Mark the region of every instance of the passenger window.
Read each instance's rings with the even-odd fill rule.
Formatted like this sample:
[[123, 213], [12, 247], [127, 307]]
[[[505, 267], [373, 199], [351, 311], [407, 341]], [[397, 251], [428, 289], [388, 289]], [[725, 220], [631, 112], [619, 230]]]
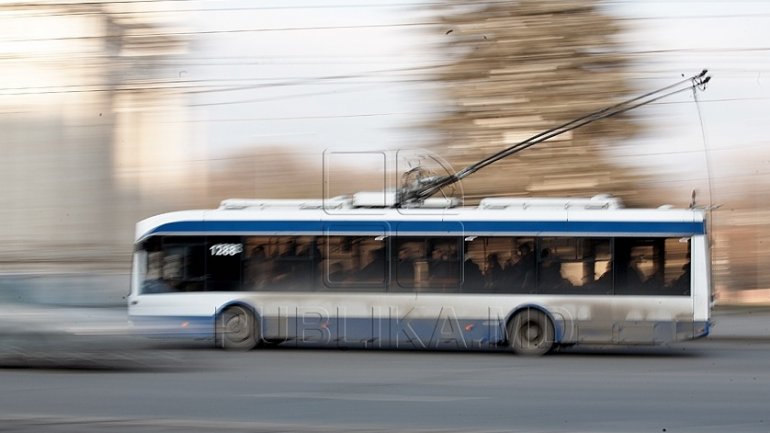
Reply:
[[531, 293], [535, 291], [536, 283], [535, 239], [530, 237], [468, 237], [465, 243], [466, 256], [463, 265], [464, 282], [462, 290], [470, 292], [497, 293]]
[[686, 238], [670, 238], [665, 240], [664, 290], [664, 294], [677, 295], [685, 295], [689, 296], [691, 293], [691, 256], [690, 239]]
[[538, 293], [555, 294], [572, 292], [574, 287], [571, 281], [565, 277], [563, 266], [565, 261], [569, 264], [576, 262], [577, 252], [577, 246], [574, 238], [544, 238], [541, 241], [538, 253]]
[[176, 292], [205, 291], [205, 258], [204, 253], [205, 245], [203, 237], [194, 237], [182, 236], [176, 237], [169, 236], [150, 239], [144, 243], [144, 247], [147, 254], [147, 270], [140, 292], [147, 294]]
[[463, 273], [461, 243], [462, 237], [400, 237], [395, 240], [394, 250], [398, 252], [395, 261], [395, 270], [396, 282], [390, 290], [399, 291], [454, 292], [461, 290]]
[[394, 267], [396, 284], [390, 289], [394, 291], [412, 291], [422, 283], [427, 283], [429, 274], [425, 239], [409, 238], [397, 238], [395, 247], [394, 248], [397, 252], [396, 262]]
[[614, 255], [615, 285], [614, 293], [621, 295], [679, 295], [686, 296], [690, 294], [690, 256], [689, 239], [671, 238], [616, 238]]
[[543, 238], [540, 243], [538, 293], [565, 294], [612, 294], [613, 276], [610, 258], [611, 243], [609, 238]]
[[329, 236], [325, 238], [324, 285], [328, 288], [335, 290], [356, 291], [384, 291], [386, 287], [390, 270], [390, 260], [388, 256], [388, 250], [389, 239], [385, 236], [369, 235], [367, 236]]
[[321, 246], [321, 238], [308, 236], [282, 236], [280, 237], [251, 237], [246, 239], [245, 246], [245, 256], [243, 265], [244, 283], [245, 290], [288, 291], [313, 291], [319, 289], [320, 270], [323, 256], [320, 250]]

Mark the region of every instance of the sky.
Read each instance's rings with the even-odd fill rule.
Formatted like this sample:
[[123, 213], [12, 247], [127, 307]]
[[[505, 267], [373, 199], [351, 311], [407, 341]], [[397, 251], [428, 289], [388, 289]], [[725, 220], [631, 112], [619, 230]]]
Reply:
[[205, 124], [215, 152], [259, 145], [291, 145], [319, 152], [327, 148], [345, 148], [392, 149], [405, 139], [414, 139], [414, 131], [404, 131], [417, 118], [436, 111], [428, 100], [433, 98], [415, 81], [420, 68], [437, 63], [438, 57], [430, 54], [423, 33], [426, 27], [413, 24], [426, 21], [427, 17], [411, 8], [409, 1], [345, 2], [300, 0], [251, 2], [245, 1], [209, 2], [212, 8], [222, 8], [197, 23], [196, 30], [253, 29], [259, 30], [208, 35], [194, 43], [193, 56], [202, 58], [207, 63], [187, 72], [186, 78], [210, 80], [215, 86], [252, 88], [224, 91], [220, 88], [196, 95], [192, 101], [194, 117]]
[[[418, 146], [432, 137], [414, 126], [443, 111], [436, 88], [418, 79], [419, 72], [448, 60], [436, 47], [442, 34], [425, 24], [433, 22], [427, 0], [320, 1], [316, 0], [198, 1], [190, 28], [197, 33], [189, 57], [194, 60], [183, 72], [186, 78], [208, 84], [191, 98], [193, 123], [207, 138], [209, 157], [262, 146], [285, 146], [320, 155], [325, 148], [388, 149]], [[770, 174], [764, 118], [770, 107], [770, 2], [754, 1], [731, 2], [684, 0], [662, 1], [613, 0], [601, 3], [607, 12], [618, 17], [625, 30], [621, 36], [622, 45], [633, 60], [634, 84], [642, 91], [660, 87], [708, 67], [714, 79], [695, 105], [691, 94], [681, 95], [634, 112], [648, 127], [647, 134], [619, 146], [610, 158], [620, 163], [659, 171], [670, 182], [690, 182], [710, 178], [730, 181], [755, 174]]]
[[656, 78], [657, 85], [663, 85], [672, 72], [691, 74], [708, 67], [713, 78], [706, 91], [699, 94], [699, 105], [694, 104], [692, 95], [684, 95], [640, 112], [651, 119], [654, 133], [634, 144], [633, 150], [623, 151], [635, 164], [650, 165], [665, 163], [668, 158], [672, 167], [687, 167], [686, 176], [697, 174], [699, 165], [704, 169], [706, 154], [710, 155], [712, 178], [770, 172], [767, 162], [769, 149], [764, 118], [770, 106], [770, 2], [754, 1], [736, 2], [694, 1], [642, 2], [617, 2], [607, 9], [628, 21], [629, 29], [623, 36], [629, 51], [637, 53], [640, 75]]

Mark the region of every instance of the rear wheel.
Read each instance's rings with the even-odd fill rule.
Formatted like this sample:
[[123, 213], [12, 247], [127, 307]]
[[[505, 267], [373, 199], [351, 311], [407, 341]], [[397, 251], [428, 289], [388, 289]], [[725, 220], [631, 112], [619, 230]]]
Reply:
[[257, 346], [258, 342], [258, 327], [253, 313], [248, 309], [242, 306], [232, 306], [225, 309], [218, 317], [216, 327], [217, 339], [222, 348], [229, 350], [249, 350]]
[[517, 313], [509, 323], [508, 328], [508, 342], [514, 353], [521, 355], [532, 356], [540, 356], [550, 351], [554, 344], [554, 327], [551, 321], [547, 315], [541, 311], [529, 308]]

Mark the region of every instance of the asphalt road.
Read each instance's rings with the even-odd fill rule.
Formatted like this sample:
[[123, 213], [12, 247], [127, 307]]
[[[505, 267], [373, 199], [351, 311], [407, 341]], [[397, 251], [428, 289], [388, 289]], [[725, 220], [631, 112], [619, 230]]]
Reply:
[[83, 357], [65, 362], [50, 350], [25, 364], [22, 359], [0, 370], [0, 431], [101, 432], [199, 431], [266, 432], [396, 431], [415, 432], [459, 431], [585, 432], [770, 432], [770, 340], [760, 338], [703, 340], [655, 348], [577, 348], [539, 358], [523, 358], [504, 353], [369, 351], [279, 348], [238, 353], [191, 347], [170, 349], [135, 345], [130, 341], [105, 336], [83, 340]]

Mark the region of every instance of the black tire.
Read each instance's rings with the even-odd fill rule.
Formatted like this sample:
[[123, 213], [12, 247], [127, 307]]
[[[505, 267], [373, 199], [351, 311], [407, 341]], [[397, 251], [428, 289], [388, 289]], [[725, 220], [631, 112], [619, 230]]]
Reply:
[[218, 345], [227, 350], [235, 350], [246, 351], [255, 348], [259, 342], [259, 328], [254, 315], [248, 308], [241, 306], [229, 306], [218, 316], [216, 326], [216, 336]]
[[540, 356], [545, 354], [553, 348], [554, 344], [554, 327], [549, 317], [544, 313], [536, 309], [528, 308], [516, 314], [509, 323], [507, 328], [508, 334], [508, 342], [513, 352], [519, 355], [530, 356]]

